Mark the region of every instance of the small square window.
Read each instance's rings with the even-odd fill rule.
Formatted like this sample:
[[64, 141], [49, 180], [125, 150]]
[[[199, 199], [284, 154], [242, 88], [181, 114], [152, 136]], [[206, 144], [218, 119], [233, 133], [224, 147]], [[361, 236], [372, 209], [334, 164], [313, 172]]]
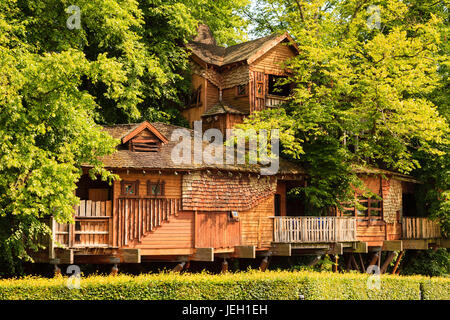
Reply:
[[126, 181], [122, 180], [121, 183], [121, 195], [124, 196], [138, 196], [139, 192], [138, 191], [139, 181]]
[[264, 97], [264, 83], [262, 82], [258, 82], [256, 85], [256, 96], [259, 97]]
[[247, 94], [247, 85], [243, 84], [239, 85], [237, 85], [236, 94], [238, 96], [246, 96]]
[[163, 181], [159, 181], [159, 180], [156, 182], [148, 181], [147, 184], [147, 195], [153, 197], [164, 196], [164, 188], [165, 182]]

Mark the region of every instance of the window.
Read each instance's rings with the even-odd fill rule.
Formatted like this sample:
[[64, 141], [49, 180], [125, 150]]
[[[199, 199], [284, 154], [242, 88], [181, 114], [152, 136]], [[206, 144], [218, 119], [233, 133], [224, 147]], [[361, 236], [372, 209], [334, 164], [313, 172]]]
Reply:
[[159, 151], [161, 146], [161, 142], [159, 139], [155, 138], [143, 139], [137, 138], [130, 141], [130, 147], [131, 151], [136, 152], [157, 152]]
[[260, 97], [264, 97], [264, 83], [262, 82], [257, 82], [256, 87], [256, 96], [262, 98]]
[[274, 201], [274, 212], [275, 216], [281, 216], [281, 195], [279, 194], [275, 194]]
[[229, 221], [234, 222], [238, 222], [239, 220], [239, 215], [237, 211], [230, 211], [229, 214]]
[[247, 85], [243, 84], [239, 85], [237, 85], [236, 90], [236, 96], [246, 96], [248, 94], [247, 91]]
[[148, 196], [155, 197], [164, 196], [164, 188], [165, 182], [163, 181], [158, 180], [157, 182], [148, 181], [147, 184], [147, 194]]
[[375, 198], [370, 198], [359, 196], [357, 202], [365, 208], [358, 208], [353, 206], [349, 203], [342, 203], [343, 209], [342, 216], [346, 216], [350, 217], [354, 216], [362, 218], [382, 219], [382, 201]]
[[133, 181], [126, 181], [122, 180], [121, 183], [121, 195], [124, 196], [138, 196], [139, 192], [138, 193], [139, 180]]
[[284, 84], [284, 80], [288, 78], [283, 76], [270, 75], [268, 77], [268, 94], [272, 95], [283, 96], [289, 96], [291, 93], [291, 86], [288, 82]]
[[187, 105], [192, 106], [190, 107], [197, 106], [197, 107], [200, 106], [202, 104], [201, 99], [202, 85], [200, 85], [197, 89], [193, 89], [188, 97]]

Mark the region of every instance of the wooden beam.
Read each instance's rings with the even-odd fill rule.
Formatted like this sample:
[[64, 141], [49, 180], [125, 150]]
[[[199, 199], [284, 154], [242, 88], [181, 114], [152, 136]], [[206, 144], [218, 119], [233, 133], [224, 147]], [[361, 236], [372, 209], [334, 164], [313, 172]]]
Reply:
[[402, 240], [392, 240], [390, 241], [384, 241], [383, 243], [382, 250], [385, 251], [403, 251]]
[[353, 268], [359, 272], [360, 272], [360, 270], [357, 263], [355, 257], [354, 259], [354, 254], [352, 254], [354, 253], [350, 254], [350, 258]]
[[140, 249], [118, 249], [118, 251], [116, 257], [120, 259], [121, 263], [141, 263], [141, 258]]
[[272, 255], [275, 256], [290, 256], [292, 255], [291, 244], [287, 243], [273, 243], [271, 248], [270, 250]]
[[403, 250], [411, 249], [412, 250], [427, 250], [428, 248], [428, 240], [421, 240], [413, 239], [415, 240], [410, 239], [412, 240], [402, 240]]
[[74, 262], [74, 254], [72, 249], [58, 248], [54, 248], [55, 259], [59, 259], [59, 264], [73, 264]]
[[234, 257], [241, 258], [247, 258], [254, 259], [256, 256], [255, 246], [235, 246]]
[[356, 253], [368, 253], [368, 246], [367, 242], [358, 241], [360, 242], [355, 242], [352, 244], [353, 252]]
[[397, 258], [395, 263], [394, 266], [392, 273], [392, 274], [396, 274], [396, 272], [397, 270], [401, 260], [405, 252], [406, 251], [401, 251]]
[[438, 241], [439, 247], [444, 248], [450, 248], [450, 239], [438, 239]]
[[380, 269], [381, 274], [384, 274], [386, 271], [389, 265], [392, 261], [394, 259], [395, 253], [396, 252], [391, 251], [386, 258], [386, 259], [381, 267], [381, 271]]
[[342, 243], [335, 243], [330, 246], [330, 251], [329, 249], [328, 254], [338, 255], [342, 255], [343, 253], [343, 247]]
[[359, 259], [361, 266], [363, 274], [364, 273], [366, 272], [364, 263], [362, 257], [361, 253], [358, 253]]
[[196, 248], [194, 254], [190, 256], [190, 260], [195, 261], [207, 261], [211, 262], [214, 261], [214, 248]]

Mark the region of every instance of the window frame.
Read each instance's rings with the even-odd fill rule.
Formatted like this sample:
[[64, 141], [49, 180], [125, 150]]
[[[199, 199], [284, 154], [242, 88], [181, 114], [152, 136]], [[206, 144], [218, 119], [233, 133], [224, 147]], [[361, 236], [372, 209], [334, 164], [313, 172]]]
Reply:
[[[235, 96], [238, 97], [243, 97], [248, 96], [248, 85], [246, 84], [238, 84], [240, 85], [236, 85], [236, 89]], [[243, 87], [242, 86], [244, 87], [244, 93], [242, 94], [239, 93], [239, 87]]]
[[[121, 191], [120, 196], [123, 197], [138, 197], [139, 195], [139, 180], [133, 180], [135, 181], [129, 180], [121, 180]], [[130, 194], [125, 192], [127, 184], [128, 185], [132, 185], [134, 189], [134, 194]]]
[[[151, 180], [147, 180], [147, 196], [153, 198], [164, 197], [165, 195], [165, 181], [163, 180], [158, 180], [155, 182]], [[152, 194], [152, 187], [155, 186], [159, 187], [159, 194]]]

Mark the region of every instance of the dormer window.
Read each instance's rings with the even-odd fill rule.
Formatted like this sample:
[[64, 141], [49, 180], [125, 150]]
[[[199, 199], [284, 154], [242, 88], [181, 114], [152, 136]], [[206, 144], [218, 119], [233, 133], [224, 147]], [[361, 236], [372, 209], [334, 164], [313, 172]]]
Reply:
[[162, 145], [166, 144], [168, 141], [158, 130], [149, 123], [145, 121], [128, 134], [122, 138], [122, 144], [129, 147], [127, 148], [133, 152], [158, 152]]
[[138, 152], [158, 152], [160, 148], [161, 144], [160, 140], [156, 139], [149, 139], [135, 138], [137, 139], [133, 139], [129, 142], [131, 151]]

